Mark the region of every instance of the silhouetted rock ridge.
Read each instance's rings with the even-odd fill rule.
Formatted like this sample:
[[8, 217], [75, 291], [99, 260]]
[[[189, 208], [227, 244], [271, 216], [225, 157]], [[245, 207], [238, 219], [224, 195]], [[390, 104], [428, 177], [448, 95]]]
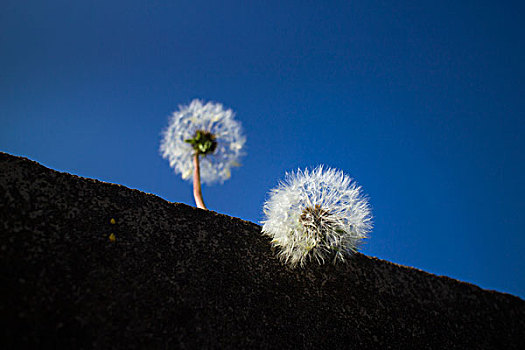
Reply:
[[1, 348], [163, 348], [223, 348], [410, 349], [525, 349], [525, 302], [515, 296], [481, 289], [476, 286], [358, 254], [344, 264], [320, 266], [311, 263], [304, 269], [290, 270], [281, 264], [270, 247], [269, 240], [261, 235], [260, 226], [235, 218], [167, 201], [155, 196], [121, 186], [53, 171], [25, 158], [0, 153], [0, 306]]

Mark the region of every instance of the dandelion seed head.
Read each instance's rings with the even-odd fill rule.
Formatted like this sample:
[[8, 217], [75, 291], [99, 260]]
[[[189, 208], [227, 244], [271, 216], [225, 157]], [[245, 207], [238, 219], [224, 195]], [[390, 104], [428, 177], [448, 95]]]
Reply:
[[279, 249], [279, 255], [282, 260], [294, 267], [298, 265], [302, 266], [310, 260], [314, 260], [321, 264], [328, 260], [335, 262], [339, 260], [343, 261], [346, 257], [357, 251], [358, 246], [368, 235], [372, 227], [372, 216], [368, 200], [362, 193], [361, 187], [348, 176], [341, 171], [320, 166], [312, 170], [300, 170], [286, 174], [285, 180], [275, 188], [270, 191], [269, 197], [264, 206], [264, 213], [266, 217], [263, 223], [262, 233], [272, 238], [272, 244]]
[[163, 158], [168, 159], [170, 165], [176, 173], [181, 174], [182, 178], [190, 181], [194, 166], [192, 160], [196, 150], [187, 140], [194, 139], [198, 132], [204, 135], [214, 143], [207, 154], [200, 157], [200, 169], [201, 181], [207, 184], [221, 183], [228, 179], [231, 173], [230, 168], [239, 165], [239, 160], [244, 154], [243, 150], [246, 139], [243, 134], [241, 124], [234, 119], [234, 112], [230, 109], [225, 109], [221, 103], [205, 102], [195, 99], [188, 105], [179, 105], [179, 110], [174, 112], [170, 118], [168, 127], [163, 132], [163, 136], [160, 147], [160, 151]]

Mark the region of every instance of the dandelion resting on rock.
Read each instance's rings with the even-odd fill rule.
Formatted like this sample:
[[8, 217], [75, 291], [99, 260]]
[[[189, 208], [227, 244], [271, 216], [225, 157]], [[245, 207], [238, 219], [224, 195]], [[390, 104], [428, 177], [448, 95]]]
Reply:
[[264, 205], [264, 213], [266, 218], [263, 222], [262, 233], [272, 238], [272, 244], [279, 249], [280, 259], [294, 267], [298, 265], [303, 266], [307, 261], [314, 260], [321, 264], [330, 259], [334, 262], [341, 260], [355, 252], [362, 240], [366, 238], [372, 227], [372, 219], [371, 210], [367, 199], [362, 193], [361, 188], [348, 176], [341, 171], [320, 166], [312, 170], [301, 170], [286, 174], [286, 179], [270, 192], [269, 198]]
[[193, 180], [193, 191], [197, 207], [206, 209], [202, 196], [201, 181], [207, 184], [221, 183], [230, 177], [232, 167], [239, 166], [239, 160], [243, 153], [243, 149], [246, 139], [242, 132], [241, 124], [234, 119], [234, 112], [230, 109], [224, 109], [222, 104], [210, 102], [205, 104], [196, 98], [187, 106], [179, 106], [179, 110], [174, 112], [170, 119], [168, 127], [164, 130], [160, 150], [163, 157], [168, 159], [175, 172], [181, 174], [184, 180]]

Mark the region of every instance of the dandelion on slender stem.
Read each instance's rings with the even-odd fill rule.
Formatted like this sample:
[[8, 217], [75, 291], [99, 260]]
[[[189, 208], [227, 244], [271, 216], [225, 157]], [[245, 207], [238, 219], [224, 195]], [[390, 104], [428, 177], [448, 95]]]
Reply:
[[239, 166], [239, 160], [244, 153], [243, 149], [246, 140], [242, 132], [240, 123], [234, 119], [234, 112], [230, 109], [224, 109], [222, 104], [210, 102], [205, 104], [201, 101], [196, 99], [187, 106], [179, 106], [179, 110], [173, 113], [168, 126], [164, 131], [160, 149], [162, 156], [168, 159], [175, 172], [181, 174], [183, 179], [193, 181], [193, 191], [196, 204], [199, 208], [206, 209], [202, 195], [201, 182], [208, 184], [223, 182], [230, 177], [232, 167]]

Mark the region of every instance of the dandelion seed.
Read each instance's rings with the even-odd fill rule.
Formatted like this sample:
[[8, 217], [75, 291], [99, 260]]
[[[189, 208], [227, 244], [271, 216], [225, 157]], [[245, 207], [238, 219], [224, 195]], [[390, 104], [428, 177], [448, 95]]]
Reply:
[[198, 207], [206, 209], [202, 197], [200, 182], [211, 184], [218, 182], [222, 183], [229, 178], [231, 173], [230, 169], [236, 166], [243, 153], [243, 148], [246, 140], [239, 122], [234, 119], [234, 112], [230, 109], [224, 109], [221, 103], [208, 102], [205, 104], [196, 98], [187, 106], [179, 106], [179, 110], [173, 113], [168, 126], [163, 133], [160, 149], [163, 158], [168, 159], [171, 167], [186, 180], [193, 179], [195, 199]]
[[314, 260], [321, 264], [330, 258], [334, 263], [338, 260], [344, 261], [345, 257], [357, 251], [359, 244], [366, 238], [372, 227], [372, 217], [367, 198], [362, 193], [361, 188], [349, 177], [342, 172], [334, 169], [319, 166], [313, 170], [298, 171], [286, 174], [286, 180], [271, 191], [269, 197], [264, 206], [264, 213], [266, 218], [263, 222], [262, 233], [272, 238], [272, 245], [279, 248], [279, 255], [282, 261], [294, 267], [298, 265], [303, 266], [307, 261]]

